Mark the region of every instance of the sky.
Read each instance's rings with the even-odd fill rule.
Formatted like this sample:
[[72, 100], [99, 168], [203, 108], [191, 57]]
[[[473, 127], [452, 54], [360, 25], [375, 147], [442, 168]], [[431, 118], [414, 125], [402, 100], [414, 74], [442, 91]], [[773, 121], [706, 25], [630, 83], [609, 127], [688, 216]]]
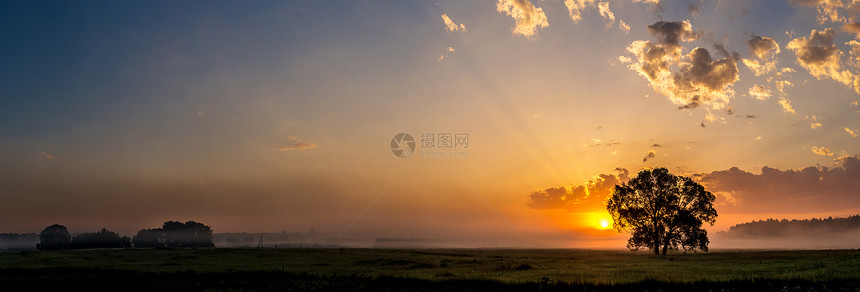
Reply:
[[[731, 1], [605, 0], [360, 1], [81, 1], [0, 1], [0, 184], [0, 232], [35, 232], [57, 222], [76, 232], [91, 232], [104, 227], [130, 236], [168, 220], [194, 220], [211, 226], [215, 232], [316, 231], [340, 238], [412, 238], [437, 240], [453, 246], [567, 247], [623, 247], [626, 236], [602, 225], [609, 217], [602, 204], [613, 187], [646, 168], [665, 167], [675, 174], [693, 177], [716, 195], [717, 222], [707, 229], [714, 234], [736, 224], [760, 219], [844, 216], [860, 213], [860, 143], [860, 17], [860, 3], [838, 0]], [[400, 133], [410, 134], [413, 144], [393, 138]]]

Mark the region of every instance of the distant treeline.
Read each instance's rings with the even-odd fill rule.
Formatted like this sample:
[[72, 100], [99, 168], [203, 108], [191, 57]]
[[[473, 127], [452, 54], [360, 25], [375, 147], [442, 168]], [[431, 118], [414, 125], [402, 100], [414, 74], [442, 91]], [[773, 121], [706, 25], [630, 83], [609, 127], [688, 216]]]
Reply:
[[65, 226], [57, 224], [46, 227], [38, 236], [40, 241], [36, 245], [36, 249], [43, 250], [84, 249], [97, 248], [166, 247], [178, 248], [189, 247], [197, 248], [204, 247], [214, 247], [212, 232], [210, 227], [198, 222], [190, 221], [184, 223], [175, 221], [168, 221], [163, 224], [162, 228], [140, 230], [137, 235], [132, 238], [127, 237], [103, 228], [99, 231], [91, 233], [82, 233], [72, 237]]
[[754, 221], [735, 225], [729, 228], [727, 234], [732, 236], [745, 237], [772, 237], [795, 236], [803, 236], [840, 233], [855, 231], [860, 231], [860, 215], [854, 215], [844, 218], [839, 217], [835, 218], [831, 217], [820, 219], [816, 218], [799, 220], [788, 220], [784, 219], [780, 220], [771, 219]]

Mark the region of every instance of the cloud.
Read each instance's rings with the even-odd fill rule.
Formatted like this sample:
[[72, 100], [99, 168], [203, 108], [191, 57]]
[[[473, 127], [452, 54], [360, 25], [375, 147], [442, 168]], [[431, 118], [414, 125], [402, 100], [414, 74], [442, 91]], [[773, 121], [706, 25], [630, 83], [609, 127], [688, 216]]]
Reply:
[[783, 107], [784, 112], [789, 113], [796, 114], [796, 112], [793, 108], [791, 104], [790, 100], [783, 98], [779, 98], [781, 99], [777, 102]]
[[761, 136], [758, 136], [754, 138], [755, 141], [759, 141], [763, 139], [762, 138]]
[[843, 31], [856, 34], [860, 34], [860, 23], [858, 23], [854, 22], [856, 23], [851, 23], [845, 24], [841, 27]]
[[847, 127], [845, 127], [844, 130], [853, 138], [857, 138], [858, 136], [858, 134], [853, 130]]
[[818, 15], [817, 20], [819, 24], [823, 24], [828, 21], [833, 22], [845, 22], [849, 20], [838, 12], [845, 6], [841, 0], [790, 0], [790, 3], [795, 6], [803, 6], [811, 8], [817, 8]]
[[759, 84], [755, 84], [754, 86], [749, 89], [749, 94], [750, 96], [760, 100], [765, 100], [772, 96], [771, 90], [765, 86]]
[[815, 129], [821, 127], [822, 127], [822, 123], [818, 122], [814, 122], [816, 123], [811, 123], [810, 126], [811, 129]]
[[778, 92], [783, 95], [785, 94], [785, 89], [794, 85], [789, 81], [787, 80], [778, 80], [774, 82], [776, 83], [775, 84]]
[[454, 48], [449, 46], [440, 56], [438, 59], [439, 62], [443, 61], [445, 59], [450, 55], [454, 54], [456, 51]]
[[54, 157], [54, 156], [46, 152], [38, 152], [38, 156], [39, 155], [47, 159], [56, 160], [58, 159]]
[[617, 174], [601, 174], [586, 182], [585, 184], [577, 186], [563, 186], [536, 191], [529, 195], [529, 201], [527, 204], [530, 208], [542, 210], [553, 209], [562, 209], [577, 212], [587, 212], [605, 210], [605, 203], [611, 195], [615, 185], [629, 181], [629, 173], [627, 169], [620, 168], [616, 168]]
[[578, 23], [582, 19], [581, 15], [581, 11], [589, 7], [590, 6], [595, 5], [596, 1], [594, 0], [565, 0], [564, 5], [568, 8], [569, 16], [574, 23]]
[[600, 14], [604, 19], [607, 23], [607, 27], [610, 27], [611, 25], [615, 20], [615, 16], [613, 12], [609, 9], [609, 3], [607, 2], [602, 2], [598, 4], [598, 10]]
[[292, 136], [288, 136], [289, 142], [285, 144], [277, 146], [275, 150], [284, 151], [289, 151], [296, 150], [300, 151], [317, 148], [317, 145], [312, 143], [306, 143], [302, 141], [298, 137]]
[[657, 9], [661, 9], [661, 1], [659, 0], [633, 0], [633, 3], [640, 3], [649, 4], [653, 7]]
[[[808, 167], [797, 170], [781, 170], [765, 166], [761, 170], [761, 174], [754, 174], [734, 167], [727, 170], [695, 175], [699, 182], [717, 196], [717, 209], [726, 213], [792, 213], [833, 212], [843, 210], [847, 207], [860, 205], [860, 196], [856, 196], [860, 185], [860, 156], [848, 156], [839, 160], [839, 165], [832, 167]], [[737, 204], [733, 205], [728, 202], [729, 197], [736, 200]]]
[[698, 17], [700, 14], [698, 5], [694, 3], [690, 3], [688, 6], [688, 11], [693, 18]]
[[682, 55], [681, 41], [692, 41], [699, 38], [700, 34], [694, 31], [688, 21], [676, 22], [659, 21], [647, 27], [649, 31], [655, 38], [657, 42], [645, 41], [635, 41], [628, 46], [627, 50], [634, 58], [618, 58], [625, 63], [629, 63], [628, 67], [647, 79], [650, 85], [655, 91], [668, 97], [670, 101], [682, 108], [693, 108], [703, 105], [709, 106], [714, 109], [722, 109], [734, 95], [731, 85], [738, 80], [737, 57], [733, 56], [727, 56], [721, 59], [714, 60], [708, 50], [703, 48], [696, 48], [686, 55]]
[[462, 24], [457, 24], [449, 18], [446, 14], [442, 14], [441, 17], [445, 26], [446, 30], [450, 32], [457, 31], [467, 32], [466, 31], [466, 27]]
[[[606, 27], [610, 28], [616, 19], [615, 14], [609, 9], [609, 2], [605, 1], [589, 0], [565, 0], [564, 5], [568, 8], [569, 16], [574, 23], [577, 23], [582, 20], [582, 11], [589, 8], [596, 7], [599, 13], [603, 18], [606, 23]], [[619, 25], [622, 31], [629, 31], [629, 26], [622, 21]]]
[[818, 147], [814, 146], [809, 149], [814, 153], [823, 156], [834, 156], [834, 153], [829, 149], [825, 147]]
[[631, 27], [622, 20], [619, 20], [619, 29], [626, 33], [630, 33], [629, 32], [631, 28]]
[[772, 38], [753, 35], [751, 39], [747, 41], [751, 55], [755, 58], [747, 59], [745, 58], [741, 61], [757, 76], [761, 76], [775, 70], [777, 61], [775, 56], [780, 53], [780, 49], [778, 43]]
[[698, 39], [701, 35], [693, 30], [689, 21], [676, 22], [664, 21], [662, 20], [648, 26], [648, 30], [657, 40], [660, 44], [669, 45], [676, 47], [680, 46], [680, 42], [683, 41], [689, 42]]
[[645, 162], [649, 159], [657, 157], [656, 156], [656, 152], [653, 150], [649, 150], [646, 154], [642, 161]]
[[532, 3], [527, 0], [499, 0], [497, 4], [497, 11], [501, 13], [503, 12], [515, 19], [515, 25], [512, 30], [515, 35], [518, 34], [530, 38], [535, 35], [538, 27], [544, 28], [549, 26], [546, 16], [542, 8], [537, 8]]
[[834, 30], [829, 27], [821, 31], [812, 30], [809, 37], [802, 37], [792, 40], [787, 46], [787, 48], [794, 51], [797, 57], [797, 62], [804, 68], [808, 70], [810, 74], [820, 80], [823, 78], [829, 78], [849, 86], [854, 86], [855, 75], [847, 70], [843, 70], [840, 61], [843, 53], [833, 42], [835, 34]]

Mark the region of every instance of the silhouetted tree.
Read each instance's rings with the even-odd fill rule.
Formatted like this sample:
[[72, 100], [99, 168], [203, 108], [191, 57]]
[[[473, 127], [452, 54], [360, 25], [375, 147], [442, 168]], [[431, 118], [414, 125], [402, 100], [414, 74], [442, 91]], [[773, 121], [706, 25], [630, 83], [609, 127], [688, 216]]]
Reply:
[[160, 228], [154, 229], [143, 229], [138, 232], [136, 236], [133, 237], [132, 242], [136, 248], [154, 247], [157, 248], [161, 247], [165, 247], [165, 237], [164, 230]]
[[198, 222], [190, 221], [183, 223], [176, 221], [169, 221], [164, 223], [162, 228], [165, 236], [165, 246], [170, 247], [214, 247], [214, 243], [212, 239], [212, 231], [210, 227]]
[[672, 175], [666, 168], [658, 168], [651, 170], [643, 170], [634, 178], [623, 184], [615, 186], [613, 194], [607, 204], [607, 209], [614, 219], [613, 227], [619, 231], [630, 230], [632, 234], [628, 241], [627, 247], [634, 251], [646, 246], [656, 254], [666, 254], [668, 249], [677, 250], [680, 245], [686, 250], [699, 249], [707, 251], [709, 242], [706, 231], [701, 227], [705, 221], [713, 226], [717, 214], [713, 207], [714, 195], [704, 189], [704, 187], [687, 177]]
[[69, 248], [70, 240], [71, 236], [66, 227], [58, 224], [53, 225], [49, 226], [42, 230], [39, 236], [41, 241], [35, 246], [39, 250], [58, 250], [65, 249]]
[[118, 233], [110, 231], [104, 228], [99, 231], [94, 233], [82, 233], [76, 236], [71, 240], [70, 245], [71, 249], [103, 248], [128, 248], [132, 246], [129, 238], [125, 236], [121, 237]]

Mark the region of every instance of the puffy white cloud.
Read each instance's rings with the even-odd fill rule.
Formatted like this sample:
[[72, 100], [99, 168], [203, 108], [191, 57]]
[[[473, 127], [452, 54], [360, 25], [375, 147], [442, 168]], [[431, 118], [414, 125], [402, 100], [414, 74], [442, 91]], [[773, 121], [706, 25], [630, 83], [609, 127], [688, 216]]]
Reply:
[[466, 32], [466, 28], [464, 24], [458, 24], [456, 23], [452, 20], [446, 14], [442, 14], [441, 17], [445, 26], [446, 30], [450, 32], [457, 31], [459, 31]]
[[742, 59], [742, 61], [749, 69], [753, 71], [756, 76], [760, 76], [768, 73], [774, 70], [776, 67], [777, 60], [775, 56], [781, 51], [778, 44], [774, 39], [767, 37], [763, 37], [754, 35], [747, 43], [750, 49], [751, 54], [754, 58], [747, 59], [747, 58]]
[[792, 40], [786, 47], [795, 52], [798, 64], [809, 71], [810, 74], [818, 79], [829, 78], [849, 86], [854, 87], [855, 75], [848, 70], [843, 70], [840, 62], [843, 52], [835, 45], [833, 41], [835, 34], [834, 30], [829, 27], [821, 31], [812, 30], [809, 37], [802, 37]]
[[542, 8], [537, 7], [527, 0], [499, 0], [497, 4], [497, 11], [512, 17], [515, 21], [515, 25], [512, 30], [515, 35], [518, 34], [530, 38], [536, 34], [538, 28], [544, 28], [549, 26], [546, 16]]
[[[683, 108], [693, 108], [702, 105], [709, 106], [714, 109], [722, 109], [734, 95], [734, 90], [730, 87], [738, 78], [737, 60], [735, 56], [730, 56], [720, 59], [714, 60], [708, 50], [703, 48], [696, 48], [686, 55], [682, 55], [681, 41], [694, 41], [701, 35], [694, 31], [688, 21], [676, 22], [660, 21], [648, 26], [648, 29], [655, 38], [657, 42], [645, 41], [635, 41], [628, 46], [627, 50], [634, 58], [619, 58], [622, 62], [629, 63], [628, 67], [646, 78], [654, 90], [668, 97], [669, 100]], [[672, 71], [673, 67], [677, 67], [677, 71]]]
[[765, 86], [758, 84], [753, 85], [749, 90], [749, 94], [750, 96], [760, 100], [765, 100], [772, 96], [772, 93], [770, 89]]

